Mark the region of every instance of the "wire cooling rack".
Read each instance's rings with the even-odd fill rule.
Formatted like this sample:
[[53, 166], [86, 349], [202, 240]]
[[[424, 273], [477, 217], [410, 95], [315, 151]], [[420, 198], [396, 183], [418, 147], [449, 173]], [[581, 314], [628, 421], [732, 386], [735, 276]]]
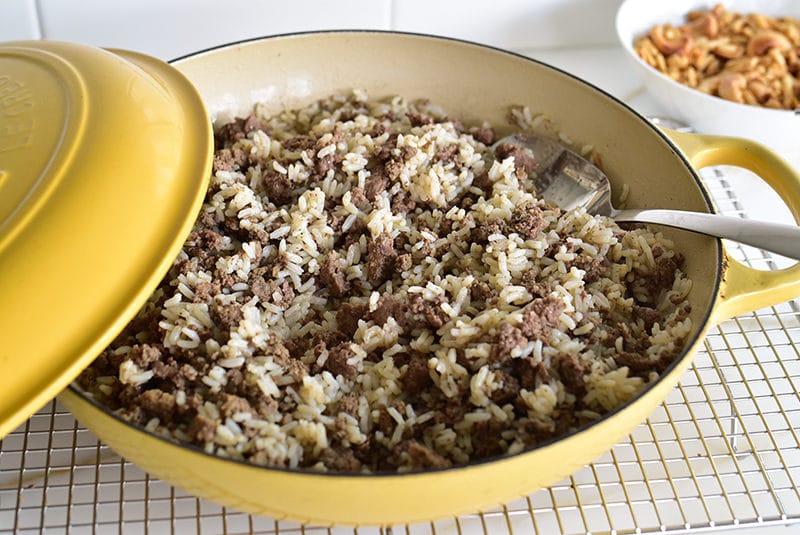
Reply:
[[[0, 443], [0, 533], [161, 533], [370, 534], [395, 535], [403, 534], [650, 533], [678, 533], [773, 525], [800, 526], [800, 394], [800, 308], [797, 300], [734, 318], [712, 329], [688, 372], [659, 408], [629, 436], [596, 461], [549, 488], [485, 512], [428, 524], [356, 529], [348, 527], [320, 528], [247, 515], [191, 496], [147, 474], [117, 456], [80, 425], [57, 402], [51, 402]], [[745, 216], [734, 192], [735, 172], [714, 167], [702, 173], [721, 213]], [[780, 261], [756, 249], [728, 244], [731, 254], [759, 269], [774, 269]]]

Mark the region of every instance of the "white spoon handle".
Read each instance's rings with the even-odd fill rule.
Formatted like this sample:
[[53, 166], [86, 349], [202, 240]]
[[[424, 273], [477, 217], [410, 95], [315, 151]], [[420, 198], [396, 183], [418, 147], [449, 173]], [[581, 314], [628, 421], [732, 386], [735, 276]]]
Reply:
[[661, 224], [727, 239], [752, 246], [790, 258], [800, 260], [800, 227], [792, 225], [764, 222], [720, 215], [676, 210], [656, 210], [623, 210], [614, 212], [613, 217], [617, 222], [639, 222]]

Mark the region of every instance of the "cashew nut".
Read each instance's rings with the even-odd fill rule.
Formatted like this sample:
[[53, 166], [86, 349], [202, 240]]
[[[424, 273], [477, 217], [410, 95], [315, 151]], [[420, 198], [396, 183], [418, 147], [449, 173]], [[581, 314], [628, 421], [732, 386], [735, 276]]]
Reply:
[[712, 39], [718, 35], [719, 31], [719, 22], [716, 16], [710, 12], [701, 12], [692, 21], [690, 27], [696, 32]]
[[785, 36], [780, 33], [773, 31], [759, 31], [751, 37], [748, 43], [747, 50], [748, 55], [755, 56], [760, 56], [765, 54], [771, 49], [785, 50], [791, 48], [791, 44]]
[[740, 103], [744, 102], [743, 92], [747, 85], [747, 81], [744, 75], [737, 73], [726, 73], [721, 76], [718, 89], [719, 96], [728, 100]]
[[650, 33], [650, 38], [661, 53], [667, 55], [673, 54], [678, 52], [683, 53], [691, 46], [691, 37], [680, 30], [675, 28], [670, 25], [662, 25], [653, 27]]
[[742, 56], [744, 52], [743, 48], [731, 42], [727, 42], [719, 45], [713, 48], [712, 52], [718, 56], [728, 59], [734, 59], [738, 58]]

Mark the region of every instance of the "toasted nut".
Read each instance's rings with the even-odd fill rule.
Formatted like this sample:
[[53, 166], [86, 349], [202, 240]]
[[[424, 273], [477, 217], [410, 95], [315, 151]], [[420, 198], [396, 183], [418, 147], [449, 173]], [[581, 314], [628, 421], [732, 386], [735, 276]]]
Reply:
[[653, 27], [650, 33], [650, 37], [659, 51], [666, 55], [669, 55], [687, 50], [691, 44], [691, 37], [680, 30], [675, 28], [670, 25], [662, 25]]
[[693, 20], [690, 26], [694, 31], [709, 38], [716, 38], [719, 32], [719, 23], [717, 18], [712, 12], [702, 12]]
[[762, 31], [755, 34], [748, 43], [747, 50], [747, 54], [751, 56], [759, 56], [763, 55], [773, 48], [781, 51], [791, 48], [790, 42], [783, 34], [773, 31]]
[[747, 85], [747, 81], [744, 75], [737, 73], [726, 73], [721, 76], [718, 91], [720, 97], [736, 102], [740, 103], [744, 102], [743, 92]]
[[730, 42], [726, 42], [728, 43], [721, 44], [713, 48], [712, 52], [718, 56], [728, 59], [733, 59], [741, 57], [744, 53], [744, 49], [742, 47]]

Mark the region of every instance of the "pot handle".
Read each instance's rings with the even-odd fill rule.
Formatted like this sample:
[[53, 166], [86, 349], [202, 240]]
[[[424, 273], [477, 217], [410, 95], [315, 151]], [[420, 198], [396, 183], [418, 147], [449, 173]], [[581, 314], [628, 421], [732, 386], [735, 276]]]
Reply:
[[[742, 167], [756, 174], [778, 193], [787, 205], [796, 221], [800, 221], [800, 174], [780, 157], [763, 145], [745, 139], [723, 136], [679, 132], [667, 129], [662, 129], [680, 149], [695, 169], [716, 165], [729, 165]], [[800, 263], [781, 270], [767, 271], [753, 269], [730, 257], [723, 247], [725, 265], [718, 303], [710, 319], [715, 323], [742, 313], [749, 312], [780, 303], [800, 296]]]

